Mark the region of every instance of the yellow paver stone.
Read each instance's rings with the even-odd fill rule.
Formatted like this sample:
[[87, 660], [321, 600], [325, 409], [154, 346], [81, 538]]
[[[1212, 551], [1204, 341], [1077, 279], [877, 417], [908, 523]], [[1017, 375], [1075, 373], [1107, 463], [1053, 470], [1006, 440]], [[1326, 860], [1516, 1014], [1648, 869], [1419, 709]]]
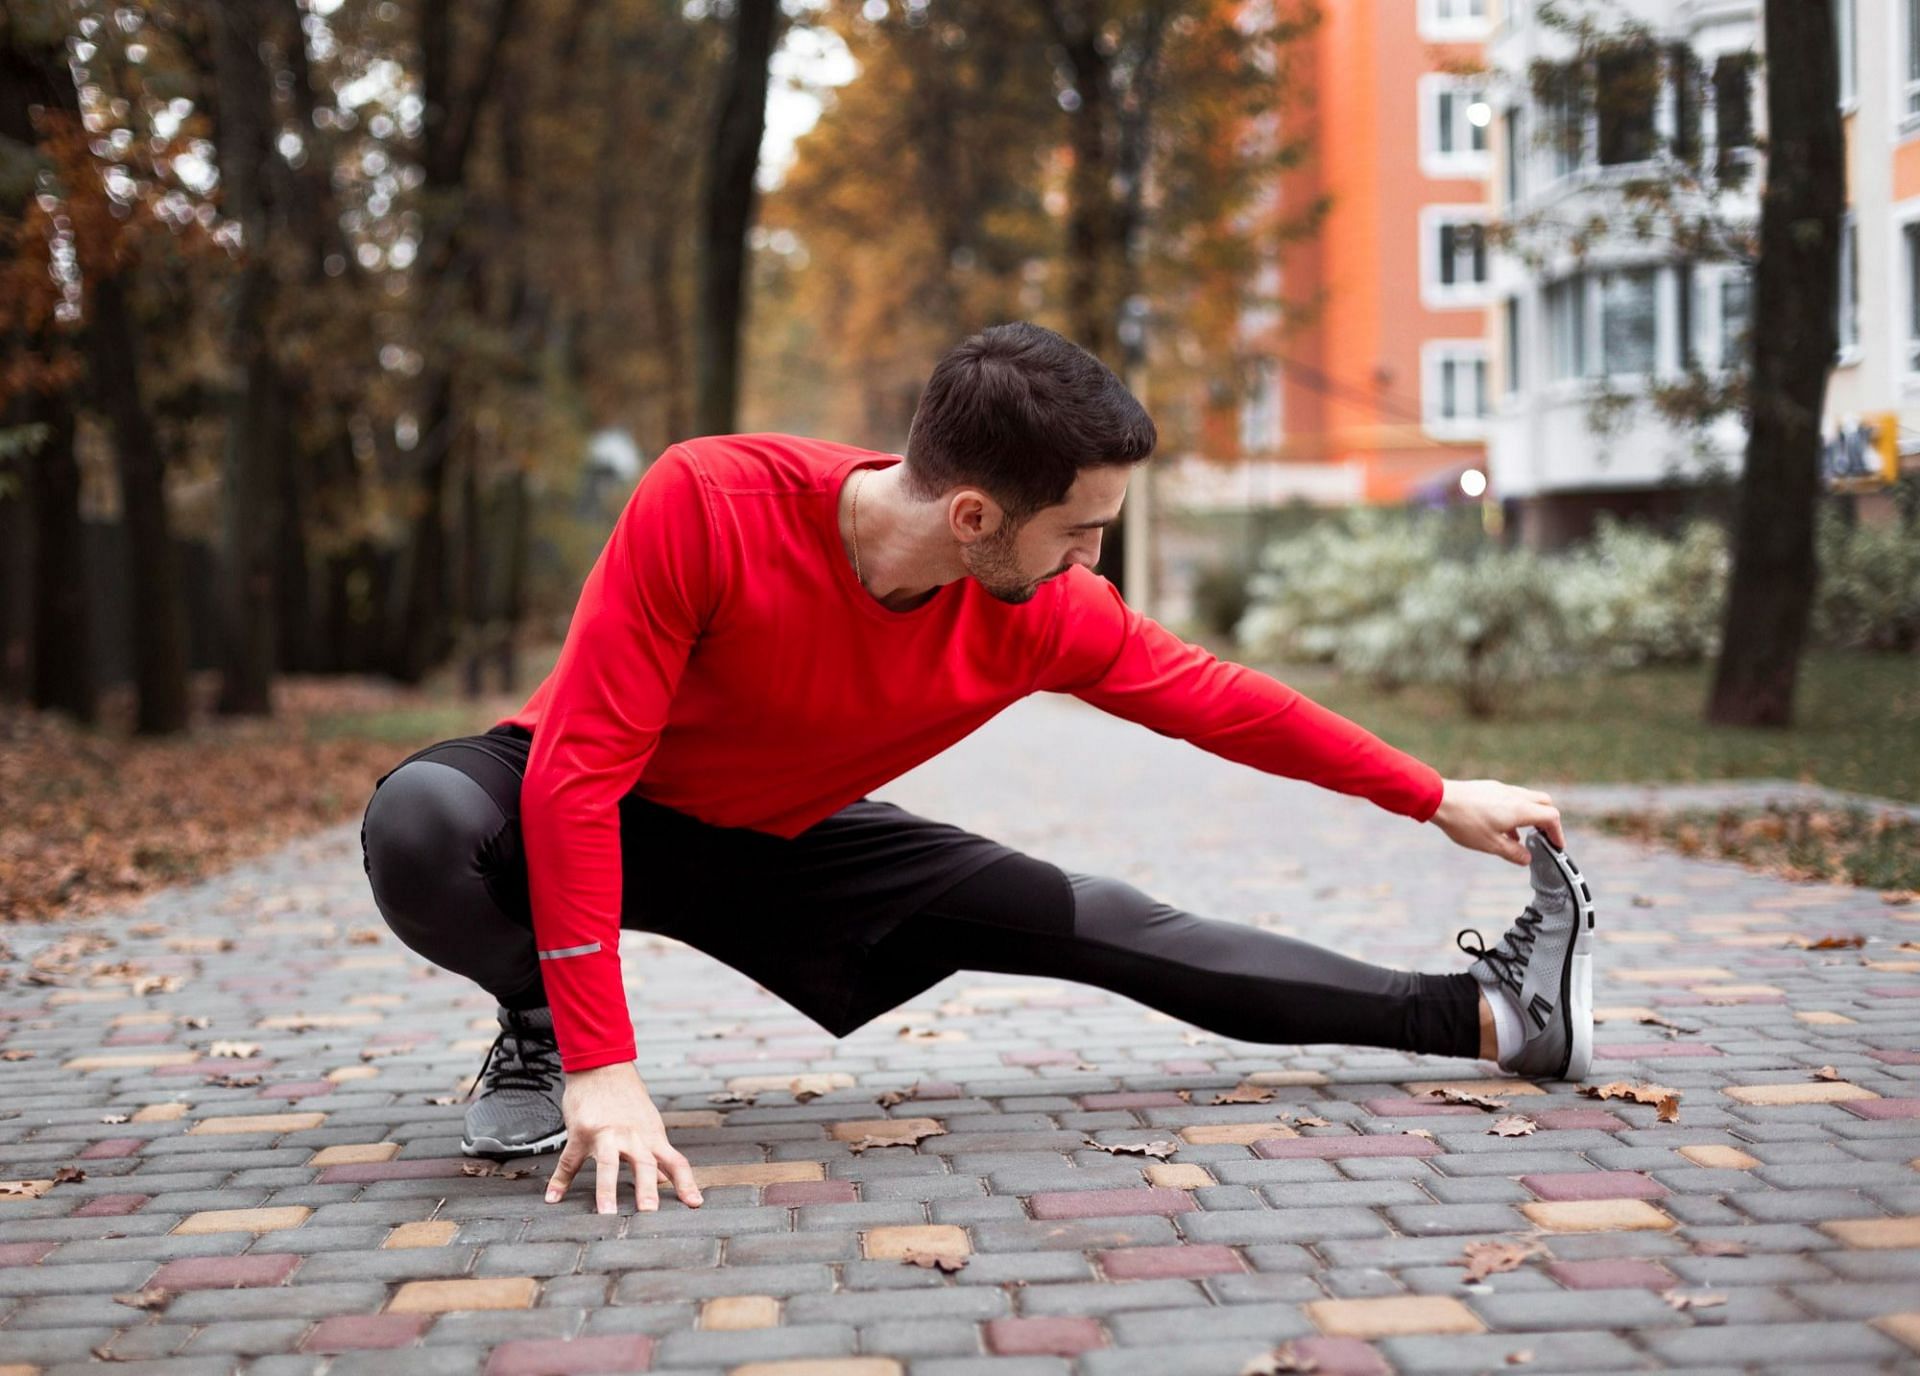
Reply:
[[661, 1112], [663, 1126], [670, 1129], [675, 1128], [696, 1129], [724, 1126], [724, 1115], [717, 1110], [680, 1110]]
[[881, 1357], [837, 1357], [748, 1363], [730, 1368], [729, 1376], [902, 1376], [903, 1368], [897, 1360]]
[[371, 1065], [352, 1065], [354, 1066], [339, 1067], [327, 1072], [324, 1078], [336, 1083], [374, 1078], [380, 1073], [378, 1067]]
[[454, 1220], [411, 1221], [395, 1226], [381, 1245], [383, 1249], [399, 1249], [425, 1247], [437, 1247], [449, 1245], [457, 1234], [458, 1224]]
[[1265, 1123], [1240, 1123], [1191, 1125], [1178, 1130], [1178, 1135], [1190, 1145], [1248, 1145], [1261, 1140], [1298, 1137], [1299, 1133], [1282, 1122]]
[[909, 1250], [955, 1256], [970, 1255], [970, 1244], [964, 1228], [956, 1225], [899, 1225], [876, 1227], [865, 1231], [862, 1236], [863, 1255], [868, 1259], [878, 1260], [899, 1259]]
[[451, 1311], [523, 1309], [532, 1307], [540, 1284], [532, 1277], [490, 1277], [415, 1281], [404, 1283], [388, 1305], [387, 1312], [404, 1313], [442, 1313]]
[[914, 1138], [944, 1131], [942, 1125], [932, 1118], [920, 1117], [858, 1120], [837, 1122], [830, 1125], [830, 1134], [834, 1141], [854, 1142], [868, 1136], [885, 1139]]
[[0, 1181], [0, 1206], [25, 1199], [38, 1198], [51, 1188], [54, 1183], [50, 1177], [38, 1179], [21, 1179]]
[[1722, 1087], [1722, 1092], [1729, 1097], [1746, 1104], [1758, 1106], [1781, 1106], [1880, 1098], [1877, 1093], [1862, 1086], [1843, 1081], [1807, 1081], [1772, 1084]]
[[825, 1178], [824, 1166], [820, 1162], [789, 1161], [785, 1162], [700, 1164], [694, 1166], [696, 1183], [703, 1189], [732, 1185], [764, 1185], [768, 1184], [819, 1181]]
[[1615, 1022], [1637, 1022], [1645, 1019], [1665, 1016], [1653, 1008], [1638, 1006], [1619, 1005], [1595, 1007], [1594, 1016], [1596, 1023]]
[[1503, 1098], [1522, 1096], [1542, 1095], [1546, 1092], [1529, 1081], [1518, 1079], [1481, 1079], [1435, 1082], [1404, 1082], [1403, 1087], [1409, 1096], [1417, 1098], [1426, 1096], [1434, 1089], [1448, 1089]]
[[138, 1069], [191, 1064], [200, 1059], [199, 1053], [191, 1051], [98, 1054], [82, 1056], [64, 1062], [62, 1068], [72, 1070], [121, 1069]]
[[144, 1106], [131, 1115], [130, 1122], [143, 1123], [177, 1121], [187, 1113], [188, 1105], [183, 1102], [171, 1102]]
[[1719, 967], [1702, 966], [1698, 967], [1636, 967], [1618, 968], [1609, 972], [1611, 978], [1658, 984], [1690, 984], [1718, 980], [1730, 981], [1736, 978], [1734, 971]]
[[1898, 1217], [1833, 1220], [1820, 1223], [1819, 1227], [1849, 1247], [1868, 1249], [1909, 1248], [1920, 1247], [1920, 1215], [1907, 1215]]
[[1735, 1169], [1751, 1169], [1761, 1164], [1758, 1159], [1743, 1151], [1729, 1146], [1713, 1144], [1683, 1146], [1677, 1149], [1681, 1155], [1699, 1166], [1710, 1168]]
[[707, 1330], [735, 1330], [769, 1328], [779, 1324], [780, 1302], [774, 1297], [765, 1295], [719, 1296], [708, 1300], [701, 1307], [698, 1327]]
[[196, 1121], [187, 1131], [187, 1135], [273, 1134], [314, 1129], [324, 1125], [325, 1114], [318, 1112], [298, 1112], [292, 1113], [210, 1117]]
[[[162, 1025], [172, 1023], [176, 1015], [163, 1011], [147, 1011], [117, 1015], [111, 1020], [110, 1025], [114, 1027]], [[7, 1370], [3, 1366], [0, 1371]]]
[[262, 1030], [282, 1030], [295, 1027], [305, 1027], [319, 1029], [338, 1029], [377, 1023], [384, 1019], [377, 1013], [296, 1013], [267, 1016], [254, 1025]]
[[1217, 1183], [1211, 1175], [1199, 1165], [1161, 1162], [1148, 1166], [1146, 1172], [1147, 1181], [1152, 1187], [1179, 1189], [1191, 1189], [1211, 1186]]
[[18, 1364], [9, 1363], [0, 1365], [0, 1376], [37, 1376], [42, 1368], [31, 1364]]
[[1675, 1225], [1674, 1219], [1643, 1199], [1605, 1199], [1582, 1201], [1548, 1201], [1520, 1204], [1521, 1211], [1541, 1228], [1556, 1232], [1586, 1232], [1672, 1229]]
[[342, 971], [349, 970], [380, 969], [401, 966], [407, 962], [407, 957], [397, 953], [387, 954], [369, 953], [346, 956], [337, 961], [333, 968]]
[[[1920, 1352], [1920, 1311], [1911, 1311], [1882, 1316], [1871, 1320], [1871, 1325], [1917, 1352]], [[5, 1376], [6, 1368], [0, 1366], [0, 1376]]]
[[130, 996], [127, 987], [118, 988], [66, 989], [57, 991], [47, 996], [45, 1002], [48, 1008], [80, 1003], [99, 1003], [123, 1000]]
[[405, 1000], [403, 995], [388, 993], [362, 993], [350, 996], [345, 1000], [346, 1004], [368, 1006], [392, 1006], [404, 1004]]
[[1850, 1025], [1856, 1023], [1855, 1019], [1832, 1010], [1808, 1010], [1795, 1012], [1794, 1016], [1797, 1020], [1814, 1025]]
[[338, 1165], [383, 1163], [394, 1158], [400, 1149], [399, 1144], [390, 1142], [333, 1145], [320, 1149], [312, 1156], [307, 1164], [312, 1167], [321, 1167]]
[[171, 1230], [174, 1234], [196, 1234], [226, 1232], [268, 1232], [300, 1227], [313, 1212], [309, 1206], [281, 1206], [275, 1207], [202, 1211], [189, 1215]]
[[[769, 1076], [742, 1076], [730, 1078], [725, 1082], [727, 1090], [740, 1095], [769, 1092], [788, 1091], [798, 1075], [773, 1075]], [[856, 1079], [850, 1074], [843, 1071], [807, 1075], [810, 1083], [819, 1088], [833, 1090], [853, 1087]]]
[[1326, 1335], [1370, 1339], [1411, 1334], [1483, 1332], [1484, 1326], [1474, 1313], [1458, 1300], [1449, 1296], [1394, 1296], [1313, 1301], [1304, 1306], [1310, 1320]]
[[1741, 984], [1737, 983], [1725, 984], [1704, 983], [1691, 988], [1690, 992], [1707, 996], [1740, 997], [1767, 997], [1784, 995], [1785, 991], [1779, 986], [1756, 983]]

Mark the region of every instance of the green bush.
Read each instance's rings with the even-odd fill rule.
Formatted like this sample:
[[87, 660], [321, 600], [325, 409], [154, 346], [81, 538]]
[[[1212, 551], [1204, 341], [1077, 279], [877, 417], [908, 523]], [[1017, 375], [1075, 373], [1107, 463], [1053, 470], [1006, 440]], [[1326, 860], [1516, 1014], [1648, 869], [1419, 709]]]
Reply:
[[1246, 613], [1251, 603], [1246, 574], [1232, 565], [1210, 564], [1198, 571], [1192, 593], [1195, 611], [1201, 623], [1213, 632], [1225, 636], [1232, 636], [1239, 621]]
[[1698, 663], [1717, 654], [1731, 555], [1726, 533], [1718, 523], [1700, 518], [1689, 523], [1678, 539], [1668, 539], [1640, 525], [1624, 523], [1610, 513], [1599, 515], [1593, 540], [1586, 545], [1550, 560], [1552, 581], [1566, 620], [1569, 644], [1581, 662], [1598, 667], [1631, 668], [1646, 664]]
[[1907, 653], [1920, 646], [1920, 533], [1901, 523], [1851, 526], [1831, 507], [1819, 513], [1817, 532], [1821, 574], [1814, 607], [1813, 630], [1818, 641], [1835, 647]]

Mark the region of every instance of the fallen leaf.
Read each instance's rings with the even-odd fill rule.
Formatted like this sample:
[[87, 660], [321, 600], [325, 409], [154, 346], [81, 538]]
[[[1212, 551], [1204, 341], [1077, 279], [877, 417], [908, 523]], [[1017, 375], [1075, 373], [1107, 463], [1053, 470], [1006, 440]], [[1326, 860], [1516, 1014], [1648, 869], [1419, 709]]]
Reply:
[[1536, 1131], [1537, 1123], [1526, 1115], [1514, 1114], [1495, 1120], [1488, 1130], [1488, 1134], [1509, 1137], [1530, 1135]]
[[1663, 1299], [1674, 1309], [1683, 1310], [1716, 1306], [1726, 1304], [1727, 1294], [1714, 1292], [1698, 1292], [1688, 1293], [1675, 1290], [1660, 1291]]
[[165, 936], [169, 929], [165, 924], [154, 922], [134, 924], [127, 929], [129, 935], [141, 937], [152, 937]]
[[205, 1053], [208, 1057], [246, 1059], [257, 1055], [260, 1049], [259, 1044], [232, 1040], [215, 1040], [207, 1049]]
[[440, 1106], [454, 1105], [463, 1101], [458, 1096], [450, 1095], [430, 1096], [426, 1102], [431, 1105]]
[[99, 1118], [99, 1122], [106, 1125], [118, 1125], [130, 1122], [130, 1116], [125, 1114], [109, 1114]]
[[1431, 1141], [1437, 1140], [1433, 1131], [1420, 1128], [1402, 1130], [1401, 1135], [1411, 1135]]
[[1840, 1081], [1845, 1078], [1833, 1065], [1823, 1065], [1810, 1073], [1813, 1079], [1825, 1081]]
[[181, 987], [180, 977], [173, 975], [149, 975], [136, 978], [131, 983], [131, 992], [137, 996], [159, 993], [174, 992]]
[[183, 1026], [189, 1029], [202, 1030], [209, 1028], [212, 1024], [211, 1018], [206, 1016], [189, 1015], [180, 1017], [177, 1021]]
[[1828, 934], [1812, 940], [1799, 935], [1790, 935], [1786, 942], [1788, 946], [1814, 950], [1858, 948], [1866, 943], [1865, 935], [1858, 934]]
[[30, 1050], [15, 1048], [0, 1051], [0, 1060], [16, 1062], [34, 1058], [36, 1053]]
[[537, 1169], [531, 1167], [519, 1167], [495, 1172], [499, 1179], [520, 1179], [535, 1174]]
[[364, 1062], [369, 1062], [379, 1058], [407, 1053], [413, 1050], [412, 1043], [363, 1048], [359, 1053], [359, 1059]]
[[1448, 1103], [1465, 1104], [1476, 1106], [1490, 1111], [1509, 1107], [1509, 1101], [1492, 1095], [1486, 1095], [1464, 1091], [1450, 1087], [1439, 1087], [1427, 1091], [1427, 1097], [1436, 1097]]
[[949, 1274], [957, 1272], [968, 1264], [968, 1258], [944, 1252], [910, 1249], [903, 1249], [902, 1263], [940, 1271]]
[[1253, 1358], [1241, 1368], [1239, 1376], [1280, 1376], [1284, 1373], [1312, 1373], [1320, 1370], [1318, 1360], [1297, 1350], [1290, 1339], [1269, 1352]]
[[1882, 891], [1881, 898], [1883, 903], [1893, 906], [1902, 906], [1913, 902], [1920, 898], [1920, 891], [1907, 890]]
[[61, 1165], [53, 1172], [52, 1183], [56, 1184], [77, 1182], [88, 1178], [85, 1169], [69, 1165]]
[[1251, 1085], [1243, 1082], [1231, 1090], [1216, 1094], [1210, 1103], [1216, 1105], [1248, 1103], [1261, 1104], [1267, 1103], [1274, 1098], [1275, 1092], [1272, 1088]]
[[379, 928], [371, 927], [358, 927], [350, 929], [347, 934], [347, 940], [349, 944], [376, 944], [383, 940], [383, 933]]
[[1135, 1154], [1151, 1156], [1163, 1160], [1175, 1153], [1181, 1147], [1178, 1141], [1159, 1139], [1145, 1142], [1109, 1144], [1086, 1138], [1086, 1145], [1114, 1154]]
[[1534, 1352], [1530, 1349], [1520, 1349], [1507, 1353], [1504, 1360], [1507, 1365], [1518, 1365], [1531, 1363], [1534, 1359]]
[[1077, 1062], [1074, 1067], [1076, 1071], [1086, 1072], [1090, 1072], [1098, 1070], [1097, 1064], [1082, 1060]]
[[896, 1146], [917, 1146], [918, 1142], [932, 1136], [946, 1134], [946, 1129], [936, 1124], [923, 1127], [904, 1127], [901, 1131], [882, 1134], [867, 1134], [849, 1145], [849, 1151], [858, 1155], [871, 1147]]
[[913, 1098], [912, 1090], [905, 1090], [891, 1089], [883, 1092], [875, 1097], [875, 1103], [880, 1107], [889, 1108], [908, 1101]]
[[161, 1286], [148, 1286], [137, 1292], [125, 1293], [113, 1295], [114, 1302], [138, 1309], [159, 1311], [164, 1310], [173, 1297], [173, 1292]]
[[1657, 1120], [1663, 1122], [1677, 1121], [1679, 1113], [1678, 1103], [1682, 1091], [1656, 1084], [1615, 1081], [1599, 1086], [1581, 1084], [1576, 1092], [1583, 1096], [1601, 1099], [1620, 1098], [1657, 1106]]
[[1631, 900], [1633, 906], [1637, 907], [1646, 908], [1654, 906], [1655, 900], [1651, 897], [1646, 895], [1634, 894]]
[[460, 1173], [464, 1176], [491, 1176], [496, 1174], [496, 1168], [490, 1162], [473, 1161], [463, 1162]]
[[709, 1103], [728, 1106], [752, 1106], [757, 1101], [758, 1093], [738, 1094], [732, 1091], [723, 1091], [706, 1096]]
[[1537, 1238], [1518, 1242], [1489, 1240], [1465, 1243], [1461, 1257], [1450, 1264], [1466, 1266], [1467, 1270], [1464, 1280], [1470, 1282], [1480, 1280], [1491, 1274], [1515, 1270], [1528, 1258], [1534, 1256], [1550, 1257], [1550, 1254]]
[[826, 1074], [800, 1075], [790, 1082], [789, 1089], [797, 1103], [806, 1103], [831, 1091], [834, 1087], [832, 1079]]
[[1658, 1014], [1647, 1014], [1636, 1019], [1639, 1024], [1658, 1026], [1674, 1033], [1683, 1033], [1687, 1034], [1696, 1033], [1700, 1030], [1697, 1026], [1685, 1026], [1674, 1022]]
[[0, 1181], [0, 1197], [39, 1198], [54, 1184], [53, 1180], [36, 1179], [34, 1180], [12, 1180]]
[[1299, 1126], [1322, 1127], [1327, 1127], [1332, 1125], [1328, 1119], [1313, 1115], [1295, 1116], [1288, 1114], [1281, 1114], [1283, 1119]]
[[205, 1081], [218, 1087], [233, 1088], [255, 1087], [261, 1083], [261, 1076], [254, 1074], [232, 1074], [223, 1073], [206, 1075]]

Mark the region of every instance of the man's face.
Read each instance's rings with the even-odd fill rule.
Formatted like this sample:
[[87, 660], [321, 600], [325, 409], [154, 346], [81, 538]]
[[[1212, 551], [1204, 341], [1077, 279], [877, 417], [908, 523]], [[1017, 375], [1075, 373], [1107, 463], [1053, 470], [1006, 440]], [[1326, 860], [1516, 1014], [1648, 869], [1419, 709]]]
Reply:
[[990, 535], [962, 547], [962, 557], [969, 572], [992, 596], [1008, 604], [1023, 604], [1035, 596], [1041, 584], [1065, 573], [1076, 562], [1092, 568], [1098, 563], [1102, 530], [1117, 521], [1132, 467], [1119, 465], [1082, 469], [1063, 501], [1036, 513], [1014, 530], [1006, 520]]

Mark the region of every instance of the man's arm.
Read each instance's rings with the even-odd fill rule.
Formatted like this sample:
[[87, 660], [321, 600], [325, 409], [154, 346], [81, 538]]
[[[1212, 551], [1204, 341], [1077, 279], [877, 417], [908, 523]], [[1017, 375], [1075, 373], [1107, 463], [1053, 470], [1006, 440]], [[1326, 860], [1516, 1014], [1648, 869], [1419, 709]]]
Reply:
[[1125, 603], [1111, 582], [1077, 566], [1069, 576], [1053, 651], [1036, 684], [1037, 689], [1068, 692], [1108, 712], [1265, 772], [1302, 779], [1339, 792], [1365, 797], [1383, 808], [1425, 823], [1440, 807], [1445, 785], [1438, 771], [1266, 674], [1220, 658], [1178, 637]]
[[583, 587], [556, 668], [551, 692], [536, 727], [520, 795], [535, 940], [564, 1070], [574, 1072], [635, 1059], [635, 1048], [618, 955], [622, 893], [618, 800], [636, 784], [662, 732], [684, 666], [717, 597], [710, 518], [699, 474], [683, 450], [673, 446], [644, 472]]

